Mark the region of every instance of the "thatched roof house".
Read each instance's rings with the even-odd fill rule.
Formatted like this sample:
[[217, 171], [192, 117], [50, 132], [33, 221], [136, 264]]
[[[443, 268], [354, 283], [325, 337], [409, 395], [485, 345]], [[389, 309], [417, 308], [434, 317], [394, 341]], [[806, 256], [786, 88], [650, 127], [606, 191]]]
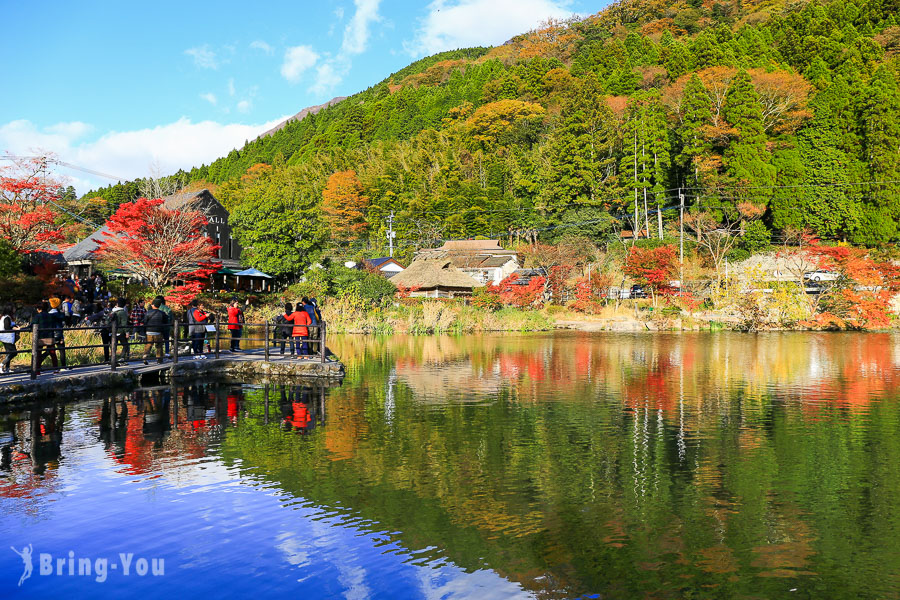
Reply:
[[390, 281], [399, 287], [412, 288], [411, 296], [432, 298], [466, 296], [471, 295], [476, 288], [484, 285], [456, 267], [448, 259], [417, 259], [403, 271], [391, 277]]
[[492, 283], [497, 284], [519, 268], [518, 253], [514, 250], [503, 249], [498, 240], [452, 240], [446, 242], [439, 248], [421, 250], [416, 255], [416, 260], [447, 260], [454, 267], [467, 274], [482, 284]]

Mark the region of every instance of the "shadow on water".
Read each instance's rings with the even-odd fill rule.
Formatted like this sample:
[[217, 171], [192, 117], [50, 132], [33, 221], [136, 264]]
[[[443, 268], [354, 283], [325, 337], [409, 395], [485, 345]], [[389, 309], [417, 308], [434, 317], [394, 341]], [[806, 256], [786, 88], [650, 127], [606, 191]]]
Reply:
[[[641, 337], [562, 335], [437, 338], [334, 338], [350, 369], [342, 387], [330, 389], [307, 384], [228, 384], [199, 381], [177, 386], [156, 386], [69, 404], [34, 405], [0, 416], [0, 533], [22, 546], [28, 534], [61, 551], [75, 543], [120, 543], [122, 523], [142, 532], [128, 537], [136, 552], [160, 553], [176, 566], [166, 582], [193, 593], [206, 593], [227, 581], [234, 593], [282, 592], [304, 582], [309, 597], [454, 597], [529, 596], [564, 598], [597, 593], [610, 598], [652, 597], [879, 598], [900, 594], [900, 418], [900, 344], [897, 336], [734, 336], [727, 334]], [[21, 574], [19, 557], [0, 555], [0, 576]], [[100, 505], [112, 507], [99, 525], [80, 513]]]

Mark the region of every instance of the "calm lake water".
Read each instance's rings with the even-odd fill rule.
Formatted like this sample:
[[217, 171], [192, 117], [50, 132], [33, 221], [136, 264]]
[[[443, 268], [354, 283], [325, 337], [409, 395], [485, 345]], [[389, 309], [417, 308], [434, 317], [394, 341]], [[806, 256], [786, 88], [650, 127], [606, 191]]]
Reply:
[[[175, 597], [432, 598], [898, 598], [900, 589], [900, 336], [889, 334], [704, 334], [640, 335], [561, 334], [386, 338], [335, 336], [330, 345], [347, 365], [348, 374], [341, 387], [198, 383], [0, 411], [0, 597]], [[27, 561], [16, 554], [31, 544], [32, 572], [19, 586]]]

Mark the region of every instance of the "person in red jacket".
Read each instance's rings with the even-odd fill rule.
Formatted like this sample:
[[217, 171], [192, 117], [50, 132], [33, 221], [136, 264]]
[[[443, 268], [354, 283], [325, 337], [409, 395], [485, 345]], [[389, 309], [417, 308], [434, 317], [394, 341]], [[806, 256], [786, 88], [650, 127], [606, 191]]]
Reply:
[[231, 336], [231, 344], [230, 346], [231, 352], [240, 352], [240, 341], [242, 334], [243, 325], [245, 321], [244, 314], [237, 299], [233, 299], [227, 310], [228, 318], [228, 326]]
[[285, 315], [285, 322], [293, 323], [292, 335], [295, 345], [299, 345], [298, 356], [304, 356], [309, 355], [308, 343], [307, 342], [309, 334], [308, 327], [312, 323], [308, 313], [302, 309], [302, 304], [300, 310], [296, 310], [289, 315]]

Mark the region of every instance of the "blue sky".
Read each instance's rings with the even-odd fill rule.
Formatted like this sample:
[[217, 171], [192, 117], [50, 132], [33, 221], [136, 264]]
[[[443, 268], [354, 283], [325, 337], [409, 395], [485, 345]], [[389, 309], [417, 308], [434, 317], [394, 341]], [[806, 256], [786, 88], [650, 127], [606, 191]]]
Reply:
[[[63, 161], [128, 179], [208, 163], [302, 108], [363, 90], [420, 57], [453, 48], [497, 44], [548, 19], [598, 12], [606, 2], [585, 0], [436, 0], [430, 3], [381, 0], [345, 0], [337, 2], [167, 2], [60, 1], [28, 2], [0, 0], [6, 26], [0, 40], [0, 74], [6, 91], [0, 95], [0, 153], [31, 154], [41, 151], [55, 152]], [[76, 171], [59, 170], [81, 192], [107, 181]]]

